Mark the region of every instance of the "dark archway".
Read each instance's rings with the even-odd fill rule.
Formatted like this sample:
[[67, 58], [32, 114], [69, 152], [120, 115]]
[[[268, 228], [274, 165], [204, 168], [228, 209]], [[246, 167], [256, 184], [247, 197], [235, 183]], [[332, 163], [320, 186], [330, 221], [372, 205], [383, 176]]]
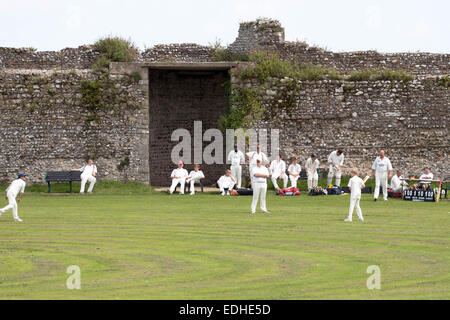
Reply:
[[[193, 64], [187, 63], [173, 64], [154, 64], [149, 67], [149, 157], [150, 183], [155, 186], [166, 186], [170, 184], [170, 173], [176, 166], [171, 159], [172, 148], [179, 142], [172, 142], [171, 137], [174, 130], [181, 129], [187, 129], [191, 134], [192, 140], [194, 136], [194, 121], [203, 121], [202, 135], [207, 129], [218, 128], [218, 119], [225, 114], [228, 106], [228, 92], [226, 84], [230, 81], [229, 69], [234, 65], [227, 63], [199, 63]], [[212, 184], [222, 175], [226, 168], [226, 164], [220, 165], [201, 165], [206, 177], [205, 183]], [[189, 171], [193, 169], [193, 164], [184, 166]], [[192, 161], [194, 161], [194, 148], [192, 143], [191, 151], [192, 155]], [[203, 142], [203, 150], [210, 142]]]

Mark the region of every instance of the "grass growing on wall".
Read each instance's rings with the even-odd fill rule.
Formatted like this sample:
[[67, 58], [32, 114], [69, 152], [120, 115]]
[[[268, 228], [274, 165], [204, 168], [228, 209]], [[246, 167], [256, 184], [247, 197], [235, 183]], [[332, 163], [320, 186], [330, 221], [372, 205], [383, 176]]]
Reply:
[[119, 37], [113, 37], [110, 36], [99, 39], [94, 45], [94, 49], [102, 54], [97, 60], [92, 68], [101, 70], [107, 68], [111, 62], [134, 62], [138, 53], [138, 50], [134, 44], [129, 40]]
[[216, 40], [214, 43], [209, 45], [210, 49], [211, 47], [210, 57], [213, 62], [236, 61], [248, 61], [250, 57], [246, 54], [242, 54], [232, 53], [229, 49], [225, 47], [221, 44], [220, 40]]
[[[273, 93], [270, 102], [263, 103], [266, 94], [265, 89], [247, 88], [235, 88], [230, 91], [230, 106], [225, 116], [220, 119], [220, 128], [223, 130], [228, 129], [247, 128], [260, 120], [273, 122], [280, 118], [275, 115], [282, 113], [288, 113], [298, 105], [295, 95], [301, 88], [301, 81], [341, 80], [354, 81], [398, 81], [404, 84], [413, 81], [414, 77], [410, 72], [385, 69], [367, 69], [355, 71], [346, 76], [342, 74], [337, 70], [332, 68], [327, 68], [309, 63], [295, 63], [283, 60], [277, 54], [261, 51], [256, 51], [249, 55], [250, 64], [239, 66], [232, 71], [234, 77], [241, 81], [249, 81], [256, 80], [263, 85], [269, 85], [271, 79], [279, 79], [284, 78], [284, 85]], [[439, 80], [439, 84], [448, 87], [449, 79], [444, 77]], [[344, 95], [346, 99], [351, 90], [348, 90], [349, 84], [344, 89]], [[266, 103], [270, 108], [265, 107]]]

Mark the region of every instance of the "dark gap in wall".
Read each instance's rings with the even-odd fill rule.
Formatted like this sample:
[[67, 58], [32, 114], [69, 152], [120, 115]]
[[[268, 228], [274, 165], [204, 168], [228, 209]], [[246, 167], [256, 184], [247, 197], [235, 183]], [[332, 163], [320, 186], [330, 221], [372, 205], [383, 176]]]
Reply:
[[[150, 134], [149, 141], [149, 157], [150, 183], [155, 186], [170, 186], [170, 174], [176, 166], [171, 159], [172, 148], [179, 143], [171, 141], [172, 132], [178, 129], [186, 129], [191, 133], [192, 141], [191, 151], [193, 163], [194, 159], [194, 148], [193, 144], [194, 134], [194, 121], [203, 121], [202, 134], [207, 130], [218, 127], [218, 119], [226, 113], [228, 102], [227, 90], [223, 84], [230, 80], [229, 72], [225, 70], [194, 71], [178, 70], [155, 70], [149, 69], [149, 112], [150, 116], [149, 123]], [[206, 177], [205, 184], [212, 184], [221, 176], [226, 169], [226, 165], [215, 165], [202, 165], [202, 169]], [[193, 164], [184, 166], [190, 172], [193, 168]], [[203, 150], [211, 143], [203, 142]]]

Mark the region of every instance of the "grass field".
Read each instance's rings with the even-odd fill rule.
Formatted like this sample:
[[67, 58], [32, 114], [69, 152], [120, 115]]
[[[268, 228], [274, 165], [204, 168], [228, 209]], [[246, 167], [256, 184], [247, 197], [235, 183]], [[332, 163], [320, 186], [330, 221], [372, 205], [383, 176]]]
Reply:
[[[32, 193], [27, 193], [18, 210], [24, 224], [14, 223], [10, 210], [0, 218], [0, 299], [450, 299], [450, 260], [449, 203], [445, 200], [438, 203], [415, 203], [398, 200], [373, 202], [368, 194], [364, 196], [361, 204], [366, 221], [345, 223], [349, 201], [348, 196], [309, 197], [283, 198], [270, 195], [268, 201], [269, 214], [249, 215], [251, 197], [223, 197], [213, 194], [198, 194], [194, 197], [157, 193], [144, 186], [134, 185], [99, 184], [94, 195], [44, 194], [35, 187]], [[81, 269], [81, 290], [67, 290], [66, 285], [66, 268], [77, 264]], [[381, 270], [381, 290], [368, 290], [366, 268], [377, 264]], [[1, 197], [0, 207], [7, 202]]]

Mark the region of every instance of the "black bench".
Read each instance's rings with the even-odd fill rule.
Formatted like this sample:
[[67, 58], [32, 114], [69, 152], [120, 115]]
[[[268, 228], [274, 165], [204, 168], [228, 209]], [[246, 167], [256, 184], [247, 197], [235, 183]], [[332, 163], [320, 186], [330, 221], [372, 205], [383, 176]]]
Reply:
[[72, 193], [72, 182], [80, 182], [81, 180], [81, 172], [77, 171], [48, 171], [46, 175], [46, 180], [48, 184], [48, 193], [52, 192], [51, 191], [51, 182], [69, 182], [70, 186], [70, 193]]

